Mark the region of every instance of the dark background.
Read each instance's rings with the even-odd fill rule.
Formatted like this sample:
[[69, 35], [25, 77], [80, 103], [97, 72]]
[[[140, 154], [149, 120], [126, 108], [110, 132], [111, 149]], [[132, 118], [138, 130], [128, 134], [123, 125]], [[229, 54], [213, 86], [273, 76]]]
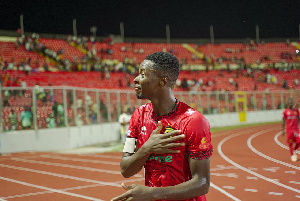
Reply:
[[97, 36], [106, 36], [109, 34], [120, 34], [120, 22], [124, 22], [125, 33], [125, 37], [143, 37], [162, 38], [166, 37], [166, 24], [170, 25], [171, 38], [210, 38], [209, 26], [213, 24], [214, 28], [215, 38], [236, 38], [255, 37], [255, 25], [259, 25], [260, 31], [260, 37], [264, 38], [285, 37], [299, 37], [300, 11], [300, 0], [293, 1], [289, 0], [273, 1], [254, 0], [250, 1], [236, 0], [228, 0], [218, 1], [210, 0], [202, 1], [176, 0], [172, 1], [166, 0], [138, 0], [140, 1], [120, 0], [103, 1], [101, 0], [84, 0], [78, 1], [62, 0], [58, 1], [42, 0], [37, 1], [27, 0], [0, 0], [0, 29], [5, 30], [17, 30], [20, 26], [20, 15], [23, 14], [24, 18], [24, 27], [26, 32], [69, 34], [73, 33], [72, 23], [73, 19], [77, 19], [77, 31], [78, 35], [91, 35], [90, 30], [91, 25], [98, 27]]

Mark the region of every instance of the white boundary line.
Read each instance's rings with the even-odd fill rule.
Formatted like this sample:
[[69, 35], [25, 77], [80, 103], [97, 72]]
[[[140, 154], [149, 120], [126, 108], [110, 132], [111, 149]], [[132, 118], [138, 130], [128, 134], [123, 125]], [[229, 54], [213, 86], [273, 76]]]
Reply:
[[[15, 198], [26, 197], [45, 194], [56, 193], [52, 191], [39, 191], [41, 192], [30, 193], [26, 193], [22, 194], [14, 195], [3, 197], [2, 198], [5, 199]], [[62, 189], [58, 189], [56, 190], [67, 191], [80, 189], [89, 188], [95, 187], [102, 186], [104, 185], [98, 184], [90, 184], [92, 185], [79, 186], [67, 188]], [[1, 198], [0, 199], [1, 201]]]
[[[258, 136], [265, 133], [266, 132], [261, 132], [256, 134], [255, 134], [248, 138], [247, 143], [248, 146], [253, 152], [262, 157], [273, 162], [275, 162], [282, 165], [292, 168], [299, 170], [300, 170], [300, 167], [284, 162], [273, 158], [262, 153], [257, 150], [253, 147], [251, 143], [252, 139], [253, 139]], [[279, 134], [281, 133], [280, 131]]]
[[[214, 188], [222, 193], [228, 197], [229, 197], [235, 201], [239, 201], [241, 200], [235, 197], [234, 196], [223, 189], [217, 186], [211, 182], [210, 181], [210, 185]], [[253, 131], [250, 130], [248, 131], [240, 131], [237, 133], [235, 134], [243, 135], [241, 134], [246, 134]], [[234, 133], [230, 132], [225, 134], [221, 134], [217, 136], [214, 137], [218, 137], [220, 136], [233, 134]], [[235, 166], [230, 166], [230, 169], [239, 169]], [[227, 168], [229, 167], [225, 168], [225, 169], [229, 169]], [[218, 169], [220, 168], [215, 168]], [[223, 167], [222, 169], [224, 169]]]
[[[278, 139], [279, 135], [281, 135], [281, 132], [280, 132], [278, 133], [274, 136], [274, 138], [275, 142], [281, 147], [287, 150], [289, 150], [289, 147], [281, 143]], [[300, 151], [296, 151], [297, 154], [300, 154]]]
[[80, 162], [84, 162], [100, 164], [114, 165], [118, 166], [121, 164], [118, 162], [119, 163], [115, 162], [103, 161], [97, 160], [81, 159], [69, 157], [55, 156], [44, 154], [42, 155], [40, 155], [40, 157], [47, 158], [62, 160], [73, 161]]
[[[66, 164], [57, 163], [47, 162], [35, 160], [30, 160], [18, 158], [12, 158], [11, 160], [22, 162], [28, 163], [41, 164], [45, 165], [61, 167], [77, 169], [91, 171], [107, 173], [111, 174], [115, 174], [120, 175], [120, 171], [102, 170], [104, 169], [93, 168], [81, 166], [78, 166]], [[144, 177], [141, 175], [137, 174], [136, 177]]]
[[[221, 141], [218, 145], [218, 151], [222, 158], [231, 164], [248, 173], [256, 176], [264, 180], [274, 184], [282, 187], [288, 189], [297, 193], [300, 193], [300, 190], [296, 189], [278, 182], [259, 174], [248, 169], [242, 166], [237, 163], [236, 163], [227, 157], [222, 151], [222, 145], [228, 140], [234, 137], [241, 135], [242, 134], [234, 134], [232, 135], [227, 137], [222, 140]], [[273, 129], [268, 129], [260, 132], [266, 132], [272, 130], [276, 130], [272, 128]]]
[[18, 181], [13, 179], [2, 177], [0, 175], [0, 179], [7, 181], [8, 181], [20, 184], [27, 186], [28, 186], [41, 189], [53, 192], [67, 195], [75, 197], [82, 198], [89, 200], [98, 201], [105, 201], [103, 200], [91, 197], [78, 194], [67, 192], [66, 192], [59, 190], [55, 189], [42, 186], [32, 184], [25, 182]]
[[224, 194], [228, 197], [235, 201], [241, 201], [241, 200], [235, 197], [223, 189], [217, 186], [211, 182], [210, 183], [211, 187], [212, 187]]
[[120, 187], [120, 184], [115, 183], [111, 182], [105, 182], [89, 179], [72, 176], [61, 174], [51, 172], [43, 171], [27, 168], [14, 166], [8, 165], [0, 164], [0, 167], [5, 167], [7, 168], [19, 170], [31, 172], [41, 174], [53, 176], [61, 178], [73, 179], [74, 180], [88, 182], [105, 185], [111, 186]]
[[[55, 192], [49, 191], [42, 191], [33, 193], [28, 193], [22, 194], [9, 196], [0, 198], [0, 200], [1, 201], [2, 201], [1, 199], [6, 199], [20, 197], [25, 197], [39, 195], [44, 194], [53, 193]], [[62, 189], [58, 189], [56, 190], [67, 191], [81, 189], [97, 187], [101, 186], [105, 186], [101, 184], [92, 184], [88, 185], [79, 186], [71, 187]], [[133, 180], [129, 180], [123, 181], [125, 180], [115, 182], [118, 183], [120, 183], [120, 187], [122, 182], [123, 183], [128, 182], [141, 181], [141, 179], [131, 179]]]

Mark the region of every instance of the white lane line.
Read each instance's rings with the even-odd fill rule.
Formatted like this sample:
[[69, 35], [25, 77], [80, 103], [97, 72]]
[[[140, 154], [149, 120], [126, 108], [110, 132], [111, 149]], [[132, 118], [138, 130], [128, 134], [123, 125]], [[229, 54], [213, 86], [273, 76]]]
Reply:
[[235, 173], [211, 173], [211, 175], [216, 176], [222, 176], [232, 178], [238, 178], [238, 175]]
[[222, 186], [222, 188], [229, 189], [235, 189], [235, 187], [233, 186]]
[[245, 188], [244, 191], [249, 192], [258, 192], [258, 190], [256, 189], [251, 189]]
[[[103, 169], [94, 168], [79, 166], [65, 164], [57, 163], [48, 162], [33, 160], [29, 160], [17, 158], [12, 158], [12, 160], [17, 161], [36, 164], [48, 165], [52, 166], [63, 167], [77, 169], [91, 171], [107, 173], [113, 174], [120, 175], [120, 171], [103, 170]], [[143, 177], [143, 176], [138, 174], [134, 177]]]
[[[62, 189], [58, 189], [56, 190], [68, 191], [82, 189], [87, 188], [91, 188], [101, 186], [103, 186], [103, 184], [92, 184], [90, 185], [78, 186], [67, 188]], [[6, 197], [2, 197], [3, 198], [5, 199], [9, 198], [22, 197], [34, 195], [44, 194], [49, 193], [54, 193], [50, 191], [43, 191], [41, 192], [31, 193], [16, 195]], [[140, 178], [138, 179], [134, 179], [117, 181], [114, 183], [119, 183], [120, 188], [121, 187], [121, 183], [132, 182], [140, 181], [144, 181], [145, 180]], [[0, 197], [0, 201], [1, 201], [1, 199]]]
[[247, 176], [246, 179], [253, 180], [258, 180], [258, 178], [256, 177]]
[[211, 182], [210, 181], [210, 186], [214, 188], [222, 193], [233, 200], [234, 201], [241, 201], [241, 200], [235, 197], [223, 189], [217, 186]]
[[273, 172], [277, 172], [277, 170], [281, 169], [278, 167], [266, 167], [268, 168], [263, 168], [264, 171]]
[[[228, 158], [222, 151], [222, 145], [228, 140], [234, 137], [241, 135], [240, 133], [236, 133], [238, 134], [231, 135], [227, 137], [222, 140], [221, 141], [218, 145], [218, 151], [221, 157], [228, 162], [233, 165], [246, 172], [262, 179], [269, 182], [282, 187], [298, 193], [300, 193], [300, 190], [296, 189], [286, 185], [273, 180], [250, 170], [242, 166]], [[257, 133], [272, 131], [270, 130], [276, 130], [274, 129], [268, 129], [260, 132]]]
[[[289, 150], [289, 147], [281, 143], [278, 139], [278, 138], [282, 133], [283, 132], [278, 132], [274, 137], [274, 141], [281, 147], [287, 150]], [[300, 154], [300, 151], [298, 150], [295, 152], [298, 154]], [[287, 137], [285, 136], [284, 136], [285, 138]]]
[[300, 198], [300, 195], [297, 195], [294, 197], [299, 198]]
[[289, 183], [298, 184], [300, 184], [300, 182], [294, 181], [289, 181]]
[[94, 155], [86, 154], [77, 154], [80, 156], [86, 156], [100, 158], [116, 159], [120, 159], [118, 160], [122, 159], [122, 156], [116, 156], [110, 155], [106, 155], [92, 154]]
[[239, 169], [233, 166], [229, 166], [217, 165], [217, 167], [216, 168], [212, 168], [210, 169], [211, 173], [213, 171], [225, 170], [232, 169]]
[[257, 133], [252, 135], [252, 136], [248, 138], [247, 143], [248, 147], [255, 153], [260, 156], [266, 159], [279, 164], [292, 168], [299, 170], [300, 170], [300, 167], [298, 167], [294, 165], [292, 165], [288, 163], [275, 159], [260, 152], [253, 147], [251, 143], [252, 139], [253, 139], [258, 136], [265, 133], [266, 132], [262, 131]]
[[[92, 185], [87, 185], [71, 187], [70, 188], [58, 189], [56, 190], [67, 191], [76, 190], [80, 189], [91, 188], [95, 187], [104, 186], [103, 184], [90, 184]], [[2, 198], [5, 199], [20, 197], [24, 197], [38, 195], [51, 193], [55, 193], [54, 192], [48, 191], [43, 191], [41, 192], [31, 193], [15, 195], [11, 196], [3, 197]], [[118, 182], [121, 188], [121, 183], [132, 182], [140, 181], [144, 181], [145, 180], [140, 178], [138, 179], [124, 180], [120, 181], [116, 181], [117, 184]], [[1, 201], [1, 199], [0, 197], [0, 201]]]
[[272, 195], [283, 195], [283, 193], [275, 192], [270, 192], [267, 194]]
[[7, 181], [13, 182], [16, 183], [23, 185], [32, 187], [45, 190], [53, 192], [67, 195], [75, 197], [82, 198], [89, 200], [98, 201], [105, 201], [103, 200], [91, 197], [78, 194], [67, 192], [66, 192], [59, 190], [55, 189], [42, 186], [32, 184], [25, 182], [20, 181], [8, 178], [2, 177], [0, 175], [0, 179]]
[[69, 161], [84, 162], [91, 163], [102, 164], [115, 165], [119, 166], [121, 164], [118, 162], [119, 163], [115, 162], [104, 161], [96, 160], [82, 159], [67, 157], [56, 156], [48, 155], [41, 155], [40, 157], [53, 159], [64, 160]]
[[4, 167], [12, 169], [20, 170], [30, 172], [32, 172], [36, 174], [41, 174], [53, 176], [61, 178], [73, 179], [74, 180], [87, 182], [99, 184], [105, 185], [112, 186], [120, 187], [120, 185], [116, 183], [110, 182], [105, 182], [89, 179], [72, 176], [61, 174], [44, 171], [37, 170], [33, 169], [20, 167], [8, 165], [0, 164], [1, 167]]
[[290, 174], [296, 174], [296, 171], [286, 171], [283, 173]]
[[[40, 192], [30, 193], [15, 195], [5, 197], [1, 197], [5, 199], [16, 198], [25, 197], [38, 195], [54, 193], [56, 192], [52, 191], [42, 191]], [[100, 184], [93, 184], [91, 185], [79, 186], [68, 188], [61, 189], [57, 189], [57, 190], [66, 191], [76, 190], [80, 189], [96, 187], [100, 186], [104, 186]]]

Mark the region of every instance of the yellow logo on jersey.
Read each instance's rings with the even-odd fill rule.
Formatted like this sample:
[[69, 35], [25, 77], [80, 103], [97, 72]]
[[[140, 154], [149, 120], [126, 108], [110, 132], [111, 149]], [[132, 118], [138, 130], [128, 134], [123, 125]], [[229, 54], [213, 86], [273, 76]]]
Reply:
[[164, 134], [168, 133], [175, 130], [176, 129], [171, 128], [173, 127], [167, 126], [166, 126]]
[[295, 116], [297, 113], [297, 111], [294, 111]]
[[203, 137], [201, 140], [201, 144], [199, 146], [200, 149], [206, 149], [210, 147], [210, 145], [209, 140], [208, 142], [206, 137]]

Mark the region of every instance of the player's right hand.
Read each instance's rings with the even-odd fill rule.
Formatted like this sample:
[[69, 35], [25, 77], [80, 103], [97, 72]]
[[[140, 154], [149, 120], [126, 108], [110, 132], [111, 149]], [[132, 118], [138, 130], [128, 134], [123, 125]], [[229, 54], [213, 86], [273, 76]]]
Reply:
[[176, 141], [184, 139], [185, 137], [181, 130], [175, 130], [168, 133], [162, 134], [160, 134], [161, 131], [163, 126], [162, 125], [161, 121], [158, 122], [158, 127], [153, 131], [149, 138], [143, 146], [148, 154], [153, 154], [153, 153], [157, 154], [172, 153], [180, 153], [180, 150], [176, 150], [172, 149], [178, 147], [185, 146], [185, 142], [176, 142]]

